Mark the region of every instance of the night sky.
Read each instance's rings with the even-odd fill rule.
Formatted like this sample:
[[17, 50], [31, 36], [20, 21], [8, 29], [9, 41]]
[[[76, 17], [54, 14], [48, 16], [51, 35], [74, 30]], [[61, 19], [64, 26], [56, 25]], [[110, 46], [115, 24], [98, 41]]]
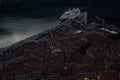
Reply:
[[[0, 14], [14, 14], [12, 15], [17, 14], [27, 14], [27, 15], [31, 13], [32, 14], [34, 15], [34, 12], [45, 10], [49, 10], [51, 8], [55, 8], [59, 10], [59, 8], [65, 9], [71, 7], [69, 8], [76, 7], [86, 7], [83, 9], [85, 9], [93, 13], [100, 14], [100, 15], [104, 15], [104, 13], [112, 16], [120, 16], [120, 0], [0, 0]], [[55, 12], [51, 11], [54, 13], [58, 14], [57, 13], [55, 10]]]

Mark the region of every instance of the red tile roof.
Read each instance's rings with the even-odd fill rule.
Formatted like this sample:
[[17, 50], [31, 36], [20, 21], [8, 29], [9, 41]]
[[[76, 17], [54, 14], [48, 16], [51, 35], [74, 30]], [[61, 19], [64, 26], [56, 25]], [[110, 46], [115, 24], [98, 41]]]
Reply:
[[119, 72], [114, 70], [109, 70], [101, 72], [101, 75], [104, 80], [120, 80], [119, 76]]
[[41, 48], [42, 46], [42, 48], [46, 46], [47, 44], [40, 42], [32, 42], [23, 46], [24, 49], [35, 50], [33, 49]]
[[116, 40], [112, 41], [110, 45], [108, 47], [114, 48], [115, 47], [120, 47], [120, 40]]
[[29, 59], [31, 60], [26, 60], [20, 63], [15, 64], [11, 64], [5, 67], [4, 70], [4, 71], [9, 73], [10, 72], [11, 73], [12, 72], [18, 75], [21, 74], [21, 75], [24, 74], [34, 71], [41, 70], [46, 67], [46, 64], [42, 62], [35, 59]]
[[[65, 66], [62, 67], [62, 66], [58, 67], [50, 67], [49, 69], [49, 73], [59, 73], [61, 75], [69, 75], [71, 71], [69, 67]], [[65, 67], [67, 68], [64, 68]]]

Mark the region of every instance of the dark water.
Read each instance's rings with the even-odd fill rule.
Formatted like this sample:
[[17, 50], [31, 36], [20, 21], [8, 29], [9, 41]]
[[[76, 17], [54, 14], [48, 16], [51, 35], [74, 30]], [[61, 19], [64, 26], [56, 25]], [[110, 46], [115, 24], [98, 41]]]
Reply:
[[54, 26], [57, 25], [58, 21], [56, 18], [21, 18], [17, 19], [13, 17], [5, 17], [7, 18], [3, 18], [1, 23], [0, 24], [0, 47], [4, 47], [12, 44], [16, 42], [24, 39], [30, 36], [38, 33], [45, 30], [46, 29]]

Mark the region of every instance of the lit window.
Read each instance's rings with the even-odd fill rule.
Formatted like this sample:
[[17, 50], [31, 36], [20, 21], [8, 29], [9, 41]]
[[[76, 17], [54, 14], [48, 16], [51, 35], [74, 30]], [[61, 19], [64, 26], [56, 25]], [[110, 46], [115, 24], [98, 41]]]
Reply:
[[91, 80], [89, 78], [85, 78], [82, 80]]
[[97, 80], [100, 80], [100, 76], [97, 76]]

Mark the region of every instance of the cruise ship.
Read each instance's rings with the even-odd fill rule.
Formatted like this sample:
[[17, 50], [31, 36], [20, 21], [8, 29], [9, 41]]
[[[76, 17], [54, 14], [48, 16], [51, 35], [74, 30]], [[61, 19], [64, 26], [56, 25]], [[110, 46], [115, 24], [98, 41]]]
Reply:
[[110, 26], [114, 25], [106, 24], [104, 19], [97, 17], [95, 21], [93, 22], [88, 23], [87, 14], [87, 12], [83, 12], [78, 8], [74, 8], [66, 11], [59, 19], [60, 19], [60, 23], [56, 26], [49, 29], [19, 42], [7, 47], [3, 48], [0, 49], [0, 80], [120, 80], [120, 68], [119, 70], [120, 65], [119, 60], [120, 62], [120, 38], [115, 36], [119, 36], [120, 31]]

